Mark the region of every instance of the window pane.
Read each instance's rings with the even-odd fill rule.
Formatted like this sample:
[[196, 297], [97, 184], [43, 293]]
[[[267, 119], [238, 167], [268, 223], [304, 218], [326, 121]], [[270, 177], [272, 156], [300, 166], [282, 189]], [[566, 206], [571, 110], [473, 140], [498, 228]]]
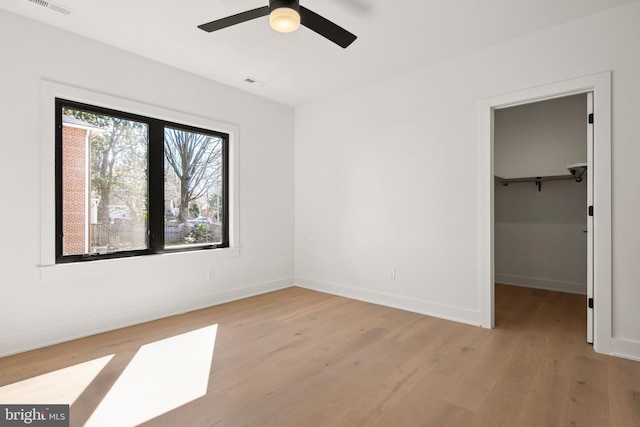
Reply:
[[222, 242], [223, 207], [226, 202], [223, 198], [223, 140], [218, 136], [166, 127], [164, 133], [165, 160], [164, 164], [165, 188], [164, 192], [165, 208], [165, 248], [218, 244]]
[[109, 253], [143, 249], [147, 249], [147, 192], [148, 128], [146, 124], [98, 113], [63, 107], [62, 112], [62, 206], [63, 256], [93, 253]]

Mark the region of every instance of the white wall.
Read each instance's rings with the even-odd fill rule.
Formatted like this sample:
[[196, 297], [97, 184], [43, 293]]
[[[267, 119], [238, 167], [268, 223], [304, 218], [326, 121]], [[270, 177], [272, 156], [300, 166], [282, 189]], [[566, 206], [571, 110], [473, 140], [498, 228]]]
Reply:
[[504, 178], [511, 178], [564, 175], [570, 174], [565, 166], [587, 161], [586, 141], [587, 137], [587, 106], [586, 93], [496, 110], [494, 117], [494, 165], [495, 175]]
[[[586, 176], [582, 182], [568, 181], [543, 181], [539, 192], [533, 182], [502, 185], [499, 181], [495, 186], [495, 245], [495, 282], [586, 294], [587, 272], [587, 261], [586, 208]], [[496, 110], [494, 116], [494, 168], [496, 176], [507, 178], [569, 175], [566, 165], [587, 161], [587, 95], [581, 94]]]
[[[0, 311], [0, 356], [14, 352], [147, 320], [291, 285], [293, 281], [294, 185], [293, 155], [294, 115], [293, 109], [45, 25], [0, 11], [0, 37], [2, 48], [0, 75], [0, 145], [0, 180], [2, 184], [2, 244], [0, 248], [2, 307]], [[131, 260], [103, 261], [100, 267], [76, 269], [74, 274], [62, 270], [40, 276], [41, 149], [40, 130], [41, 83], [44, 79], [235, 125], [240, 133], [239, 150], [239, 256], [219, 257], [212, 251]], [[214, 273], [213, 280], [207, 276], [210, 268]]]
[[[636, 55], [640, 39], [640, 2], [628, 5], [451, 60], [433, 67], [423, 68], [296, 109], [296, 280], [300, 285], [479, 324], [480, 289], [479, 240], [479, 103], [482, 98], [613, 69], [613, 333], [617, 347], [630, 356], [640, 358], [640, 310], [636, 310], [640, 295], [640, 263], [636, 262], [640, 254], [640, 182], [635, 178], [634, 163], [640, 156], [640, 146], [637, 142], [637, 118], [640, 114], [640, 56]], [[386, 267], [397, 267], [397, 281], [385, 279]]]
[[587, 234], [582, 231], [587, 230], [586, 217], [586, 179], [579, 183], [574, 180], [542, 182], [541, 191], [538, 191], [534, 183], [513, 183], [503, 187], [498, 180], [495, 187], [495, 283], [519, 285], [568, 292], [586, 294], [587, 274]]

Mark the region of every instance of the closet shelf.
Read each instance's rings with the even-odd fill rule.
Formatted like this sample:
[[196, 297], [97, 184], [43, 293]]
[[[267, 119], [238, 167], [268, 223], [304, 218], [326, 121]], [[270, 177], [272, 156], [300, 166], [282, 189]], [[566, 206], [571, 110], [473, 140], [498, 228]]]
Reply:
[[587, 163], [576, 163], [567, 166], [567, 170], [571, 173], [568, 175], [540, 176], [534, 177], [510, 178], [504, 178], [497, 176], [494, 177], [499, 180], [504, 187], [511, 183], [519, 183], [532, 182], [536, 184], [538, 191], [541, 191], [541, 182], [546, 181], [573, 180], [577, 182], [581, 182], [585, 173], [586, 173], [588, 165]]
[[536, 184], [538, 191], [541, 191], [541, 183], [544, 181], [549, 181], [572, 180], [577, 180], [575, 176], [571, 175], [556, 175], [554, 176], [543, 176], [533, 177], [511, 178], [504, 178], [497, 176], [494, 177], [500, 181], [503, 186], [506, 186], [512, 183], [530, 183], [532, 182]]
[[533, 177], [511, 178], [504, 178], [497, 176], [495, 177], [505, 186], [511, 183], [535, 182], [542, 181], [547, 181], [570, 180], [575, 180], [575, 177], [572, 175], [557, 175], [553, 176], [545, 176]]

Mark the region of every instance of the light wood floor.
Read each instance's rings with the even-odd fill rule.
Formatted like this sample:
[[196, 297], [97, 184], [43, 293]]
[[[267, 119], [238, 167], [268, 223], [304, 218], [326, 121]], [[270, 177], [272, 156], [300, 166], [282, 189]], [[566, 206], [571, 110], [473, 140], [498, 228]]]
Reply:
[[[597, 354], [585, 341], [584, 296], [497, 285], [496, 290], [496, 329], [488, 330], [297, 288], [292, 288], [199, 311], [0, 359], [0, 386], [30, 378], [107, 355], [116, 354], [71, 406], [71, 426], [83, 425], [141, 347], [146, 344], [214, 324], [218, 329], [206, 395], [148, 421], [145, 426], [166, 426], [418, 426], [640, 426], [640, 363]], [[114, 419], [111, 426], [124, 427]]]

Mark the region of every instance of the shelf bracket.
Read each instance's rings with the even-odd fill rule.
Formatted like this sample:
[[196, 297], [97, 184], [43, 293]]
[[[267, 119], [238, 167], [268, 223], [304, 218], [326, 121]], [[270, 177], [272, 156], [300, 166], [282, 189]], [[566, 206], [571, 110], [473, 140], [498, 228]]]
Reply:
[[579, 172], [575, 169], [570, 169], [570, 173], [574, 176], [576, 182], [581, 182], [583, 178], [582, 177], [584, 174], [586, 170], [586, 168], [582, 168]]

